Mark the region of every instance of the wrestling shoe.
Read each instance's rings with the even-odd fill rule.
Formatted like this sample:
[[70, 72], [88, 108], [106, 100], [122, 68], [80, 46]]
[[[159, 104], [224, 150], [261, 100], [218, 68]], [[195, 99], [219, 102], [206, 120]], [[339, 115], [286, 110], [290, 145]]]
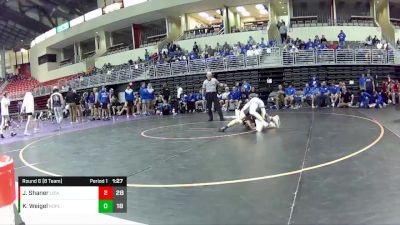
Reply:
[[228, 128], [225, 126], [221, 128], [220, 127], [219, 132], [226, 132], [224, 131]]
[[279, 115], [275, 115], [277, 116], [272, 117], [272, 120], [275, 124], [278, 129], [280, 126], [280, 119]]

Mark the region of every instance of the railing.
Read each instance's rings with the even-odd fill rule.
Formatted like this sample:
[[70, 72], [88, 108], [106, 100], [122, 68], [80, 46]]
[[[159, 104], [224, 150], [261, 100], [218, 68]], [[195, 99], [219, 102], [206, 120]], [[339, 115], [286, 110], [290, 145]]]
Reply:
[[[154, 65], [144, 64], [137, 64], [126, 67], [122, 67], [118, 70], [115, 69], [111, 72], [98, 74], [87, 77], [82, 77], [70, 80], [60, 80], [58, 84], [61, 91], [66, 91], [70, 87], [74, 89], [86, 89], [103, 85], [107, 85], [130, 82], [138, 78], [143, 79], [150, 79], [192, 74], [204, 73], [207, 71], [218, 72], [257, 68], [261, 68], [285, 66], [319, 65], [368, 64], [384, 64], [391, 65], [396, 64], [400, 65], [400, 51], [393, 50], [365, 49], [349, 49], [333, 50], [329, 49], [319, 50], [303, 50], [292, 52], [282, 51], [278, 48], [268, 48], [262, 50], [260, 54], [251, 56], [239, 55], [232, 55], [225, 57], [213, 57], [205, 59], [198, 59]], [[52, 91], [52, 86], [37, 87], [33, 92], [34, 96], [38, 96], [49, 95]], [[22, 99], [25, 93], [19, 92], [11, 95], [12, 100]]]

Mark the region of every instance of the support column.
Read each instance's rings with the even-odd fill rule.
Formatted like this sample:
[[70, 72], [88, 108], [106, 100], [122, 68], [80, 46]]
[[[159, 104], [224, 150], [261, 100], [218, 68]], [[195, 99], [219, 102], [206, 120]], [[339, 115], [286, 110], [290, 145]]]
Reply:
[[188, 17], [188, 16], [185, 12], [185, 14], [181, 16], [181, 33], [183, 33], [187, 30], [189, 30]]
[[106, 0], [97, 0], [97, 4], [98, 8], [104, 8], [102, 7], [106, 6]]
[[337, 20], [336, 5], [336, 0], [332, 0], [332, 4], [333, 18], [334, 25], [337, 25]]
[[1, 78], [5, 78], [6, 66], [5, 60], [6, 60], [5, 56], [5, 52], [6, 52], [4, 47], [3, 45], [0, 49], [0, 76]]
[[75, 42], [73, 46], [74, 46], [74, 57], [75, 63], [77, 63], [81, 61], [82, 59], [82, 52], [80, 44], [80, 42]]
[[141, 25], [137, 24], [132, 24], [132, 29], [133, 45], [134, 49], [139, 48], [140, 48], [141, 41], [141, 37], [142, 31], [143, 29]]
[[99, 31], [101, 32], [96, 32], [95, 39], [95, 49], [96, 55], [101, 55], [105, 53], [110, 46], [112, 46], [112, 44], [111, 33], [103, 31]]
[[228, 7], [226, 6], [224, 6], [223, 11], [223, 16], [224, 30], [225, 34], [230, 33], [231, 33], [231, 25], [232, 23], [229, 18], [229, 11], [230, 11]]

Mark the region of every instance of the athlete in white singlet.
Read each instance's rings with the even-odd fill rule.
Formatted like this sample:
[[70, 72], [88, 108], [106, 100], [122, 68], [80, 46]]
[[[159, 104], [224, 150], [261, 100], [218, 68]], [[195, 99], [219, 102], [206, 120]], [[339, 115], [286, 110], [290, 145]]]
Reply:
[[272, 117], [267, 114], [265, 109], [265, 105], [263, 101], [257, 97], [252, 97], [243, 107], [240, 111], [236, 109], [234, 119], [225, 126], [219, 129], [222, 133], [227, 129], [237, 124], [243, 123], [249, 125], [249, 127], [253, 120], [255, 124], [255, 129], [259, 132], [266, 128], [275, 128], [275, 127], [279, 128], [280, 124], [280, 119], [278, 115]]

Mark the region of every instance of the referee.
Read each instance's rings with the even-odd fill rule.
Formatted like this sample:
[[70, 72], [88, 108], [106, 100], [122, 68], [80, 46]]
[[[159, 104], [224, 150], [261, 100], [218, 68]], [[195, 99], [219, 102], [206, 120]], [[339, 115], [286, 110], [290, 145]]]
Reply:
[[207, 75], [207, 79], [203, 82], [202, 90], [203, 88], [203, 95], [205, 91], [205, 98], [207, 102], [206, 104], [209, 117], [209, 121], [213, 121], [212, 103], [214, 103], [214, 107], [218, 113], [221, 121], [224, 121], [224, 119], [219, 101], [218, 97], [217, 96], [217, 88], [220, 83], [217, 79], [213, 78], [213, 76], [211, 72], [207, 72], [206, 77]]

